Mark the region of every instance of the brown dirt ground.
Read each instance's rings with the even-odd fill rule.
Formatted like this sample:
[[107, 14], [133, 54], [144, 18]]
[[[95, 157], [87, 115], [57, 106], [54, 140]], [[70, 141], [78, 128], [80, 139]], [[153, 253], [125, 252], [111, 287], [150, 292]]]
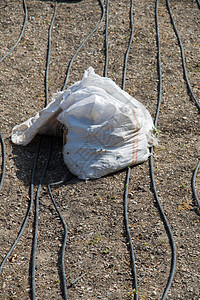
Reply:
[[[177, 262], [175, 276], [167, 299], [200, 299], [200, 248], [199, 214], [191, 190], [191, 178], [200, 154], [199, 115], [196, 107], [189, 97], [183, 75], [180, 52], [164, 0], [159, 0], [159, 23], [160, 27], [163, 91], [161, 108], [158, 125], [160, 131], [159, 144], [154, 154], [155, 178], [159, 196], [173, 233], [177, 249]], [[68, 183], [53, 187], [53, 194], [68, 227], [68, 238], [65, 256], [66, 276], [67, 284], [79, 276], [85, 274], [68, 292], [68, 299], [133, 299], [132, 279], [129, 254], [124, 230], [123, 201], [124, 183], [126, 170], [95, 180], [84, 182], [75, 178]], [[14, 51], [1, 63], [0, 74], [0, 124], [6, 147], [6, 171], [4, 183], [0, 195], [0, 259], [2, 260], [17, 236], [28, 207], [30, 178], [37, 144], [37, 137], [28, 147], [20, 147], [12, 144], [10, 138], [12, 128], [45, 107], [44, 78], [47, 48], [48, 31], [54, 8], [53, 1], [27, 1], [28, 13], [28, 20], [24, 36]], [[128, 209], [130, 227], [135, 254], [139, 292], [139, 299], [161, 299], [169, 274], [171, 254], [170, 245], [151, 190], [149, 171], [149, 163], [146, 162], [131, 169]], [[61, 152], [62, 142], [55, 138], [52, 157], [40, 196], [39, 217], [39, 232], [36, 263], [36, 299], [62, 299], [59, 272], [59, 251], [61, 246], [63, 229], [48, 195], [46, 184], [63, 179], [68, 171], [63, 162]], [[137, 0], [134, 4], [134, 37], [128, 62], [126, 86], [125, 90], [145, 105], [154, 117], [157, 103], [157, 54], [155, 28], [155, 1]], [[101, 17], [101, 11], [98, 1], [84, 0], [77, 3], [59, 3], [52, 34], [52, 48], [49, 75], [49, 95], [62, 88], [68, 64], [74, 52]], [[200, 11], [195, 0], [172, 0], [171, 6], [184, 48], [190, 82], [197, 99], [200, 95]], [[34, 209], [23, 235], [4, 268], [0, 280], [0, 299], [30, 299], [29, 271], [33, 232]], [[129, 0], [110, 1], [109, 22], [109, 53], [108, 76], [121, 86], [124, 54], [129, 40]], [[102, 75], [105, 61], [104, 44], [105, 21], [98, 31], [92, 36], [79, 53], [72, 66], [68, 86], [81, 78], [85, 69], [92, 65], [98, 74]], [[16, 0], [5, 0], [0, 2], [0, 58], [4, 55], [16, 41], [22, 26], [24, 15], [22, 1]], [[45, 160], [47, 145], [43, 144], [35, 186], [36, 190]], [[200, 176], [198, 173], [196, 185], [198, 193], [200, 189]]]

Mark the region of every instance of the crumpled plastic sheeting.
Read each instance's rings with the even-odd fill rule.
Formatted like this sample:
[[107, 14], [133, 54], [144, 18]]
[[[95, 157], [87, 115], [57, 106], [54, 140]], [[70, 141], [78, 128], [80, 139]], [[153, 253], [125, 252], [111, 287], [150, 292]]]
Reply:
[[55, 123], [59, 121], [66, 127], [66, 142], [63, 148], [63, 154], [64, 160], [71, 173], [82, 179], [99, 178], [105, 175], [135, 164], [141, 163], [148, 159], [149, 155], [149, 147], [157, 145], [157, 139], [152, 119], [148, 111], [142, 104], [119, 87], [109, 78], [98, 76], [91, 66], [85, 72], [82, 80], [75, 83], [66, 90], [54, 94], [53, 99], [47, 106], [33, 117], [21, 124], [14, 127], [12, 133], [12, 138], [13, 143], [25, 146], [32, 140], [37, 133], [44, 134], [55, 134]]

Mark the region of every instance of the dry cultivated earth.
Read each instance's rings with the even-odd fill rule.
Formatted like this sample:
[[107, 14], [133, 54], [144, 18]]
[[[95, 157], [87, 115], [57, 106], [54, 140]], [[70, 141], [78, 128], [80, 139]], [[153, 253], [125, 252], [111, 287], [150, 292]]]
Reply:
[[[154, 162], [155, 180], [159, 196], [173, 233], [177, 250], [177, 261], [175, 275], [167, 299], [200, 299], [200, 215], [193, 197], [191, 187], [192, 174], [200, 156], [200, 116], [194, 103], [188, 95], [183, 73], [179, 46], [171, 24], [165, 0], [160, 0], [158, 10], [160, 33], [163, 88], [161, 107], [158, 123], [159, 132], [159, 145], [154, 151]], [[68, 299], [134, 299], [129, 252], [124, 228], [123, 199], [126, 170], [99, 179], [86, 182], [73, 177], [70, 181], [52, 188], [53, 194], [68, 228], [68, 237], [65, 254], [65, 267], [67, 286], [77, 277], [82, 276], [68, 291]], [[44, 81], [49, 27], [54, 9], [54, 1], [27, 0], [28, 18], [24, 35], [16, 49], [0, 64], [0, 125], [6, 148], [6, 169], [4, 182], [0, 194], [0, 259], [2, 260], [16, 238], [25, 217], [30, 201], [30, 179], [39, 138], [37, 137], [27, 147], [15, 146], [10, 139], [12, 128], [28, 118], [45, 106], [45, 94]], [[128, 198], [128, 215], [135, 256], [140, 300], [161, 299], [169, 275], [171, 258], [171, 247], [152, 192], [149, 170], [149, 161], [131, 169], [131, 173]], [[60, 272], [60, 251], [63, 239], [63, 228], [48, 194], [46, 184], [64, 179], [69, 172], [62, 159], [62, 140], [54, 137], [52, 157], [40, 193], [38, 243], [36, 255], [36, 299], [62, 299]], [[133, 5], [134, 35], [128, 62], [125, 90], [146, 106], [153, 118], [156, 112], [158, 93], [157, 54], [155, 23], [155, 0], [135, 0]], [[49, 75], [49, 96], [62, 89], [68, 64], [73, 55], [83, 40], [99, 22], [101, 15], [101, 6], [97, 0], [83, 0], [77, 3], [63, 2], [58, 4], [57, 13], [52, 32], [52, 45]], [[195, 95], [200, 99], [200, 10], [195, 0], [171, 0], [170, 4], [183, 45], [189, 79]], [[22, 237], [3, 268], [0, 280], [0, 299], [30, 299], [30, 262], [34, 228], [34, 207]], [[124, 58], [130, 35], [129, 17], [130, 0], [110, 0], [108, 35], [109, 56], [108, 67], [108, 75], [121, 87]], [[105, 60], [105, 18], [102, 25], [92, 36], [77, 55], [72, 66], [67, 86], [82, 78], [83, 71], [92, 65], [96, 73], [103, 75]], [[0, 58], [7, 53], [19, 36], [24, 19], [23, 0], [5, 0], [0, 2]], [[48, 139], [44, 139], [40, 153], [34, 185], [34, 193], [36, 192], [48, 152]], [[196, 189], [200, 197], [200, 175], [198, 171], [196, 182]]]

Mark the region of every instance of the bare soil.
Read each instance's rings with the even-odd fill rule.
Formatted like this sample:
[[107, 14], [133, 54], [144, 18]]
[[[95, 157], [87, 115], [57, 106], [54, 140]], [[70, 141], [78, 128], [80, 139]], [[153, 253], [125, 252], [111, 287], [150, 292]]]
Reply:
[[[200, 154], [200, 117], [196, 107], [188, 95], [183, 73], [179, 46], [171, 24], [165, 1], [159, 0], [159, 23], [160, 31], [163, 89], [161, 108], [158, 123], [159, 133], [159, 145], [154, 152], [154, 167], [156, 184], [159, 196], [173, 233], [177, 249], [177, 260], [175, 276], [167, 299], [200, 299], [200, 247], [199, 212], [193, 197], [191, 187], [191, 178]], [[67, 183], [53, 187], [53, 194], [68, 227], [68, 238], [65, 255], [65, 266], [67, 285], [79, 276], [84, 275], [68, 291], [68, 299], [134, 299], [130, 259], [124, 227], [123, 198], [126, 170], [99, 179], [85, 182], [74, 178]], [[29, 191], [32, 168], [38, 141], [38, 137], [26, 147], [14, 146], [10, 139], [12, 128], [36, 113], [44, 107], [45, 99], [44, 78], [46, 62], [48, 31], [54, 9], [54, 3], [50, 1], [27, 1], [28, 19], [24, 35], [16, 49], [0, 65], [0, 125], [6, 148], [6, 170], [4, 183], [0, 193], [0, 260], [2, 260], [16, 238], [26, 214], [30, 200]], [[152, 191], [149, 173], [149, 161], [132, 168], [128, 198], [128, 211], [131, 235], [134, 247], [139, 291], [139, 299], [161, 299], [169, 275], [171, 256], [171, 250], [166, 232], [158, 211]], [[53, 153], [40, 195], [39, 214], [39, 232], [36, 259], [36, 299], [62, 299], [62, 292], [60, 286], [60, 252], [63, 236], [63, 228], [54, 209], [47, 191], [46, 184], [64, 179], [69, 172], [62, 159], [62, 140], [54, 138]], [[157, 55], [155, 24], [155, 1], [138, 0], [134, 2], [134, 36], [128, 61], [126, 84], [125, 90], [146, 106], [154, 119], [156, 113], [158, 90]], [[98, 1], [84, 0], [76, 3], [63, 2], [58, 4], [57, 13], [52, 33], [52, 46], [49, 75], [49, 96], [62, 89], [68, 64], [79, 45], [100, 20], [101, 9]], [[195, 0], [172, 0], [171, 6], [184, 49], [189, 79], [195, 95], [200, 99], [200, 11]], [[0, 299], [30, 299], [30, 261], [33, 235], [34, 207], [24, 233], [4, 268], [0, 278]], [[130, 0], [110, 1], [108, 34], [109, 52], [108, 75], [121, 87], [124, 58], [130, 36], [129, 17]], [[105, 60], [105, 20], [102, 25], [87, 42], [76, 57], [71, 69], [68, 86], [81, 78], [85, 69], [92, 65], [98, 74], [103, 75]], [[0, 57], [6, 54], [18, 38], [24, 18], [23, 1], [15, 0], [5, 0], [0, 2]], [[35, 181], [35, 193], [37, 188], [46, 158], [48, 143], [44, 141], [40, 154]], [[198, 194], [200, 194], [200, 174], [197, 174], [196, 185]]]

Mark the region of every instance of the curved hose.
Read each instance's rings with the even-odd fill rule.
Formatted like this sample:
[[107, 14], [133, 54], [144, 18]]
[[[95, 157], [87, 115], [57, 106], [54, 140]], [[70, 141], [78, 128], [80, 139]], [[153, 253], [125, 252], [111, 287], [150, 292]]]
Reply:
[[[127, 208], [127, 201], [128, 189], [130, 178], [130, 167], [127, 168], [125, 184], [124, 203], [124, 216], [125, 228], [129, 244], [130, 255], [131, 259], [131, 263], [133, 279], [134, 299], [138, 300], [138, 291], [137, 276], [136, 272], [135, 259], [133, 246], [130, 233], [128, 217]], [[126, 74], [128, 57], [133, 38], [134, 31], [133, 18], [133, 0], [131, 0], [129, 17], [130, 15], [130, 36], [128, 46], [125, 54], [124, 61], [123, 73], [122, 84], [122, 89], [124, 90], [125, 88]]]
[[198, 196], [196, 190], [195, 183], [198, 170], [200, 166], [200, 160], [199, 160], [195, 169], [194, 172], [192, 179], [192, 188], [193, 194], [197, 203], [199, 210], [200, 208], [200, 204]]
[[[164, 291], [162, 298], [162, 300], [165, 300], [166, 298], [172, 283], [174, 277], [176, 262], [176, 248], [173, 236], [167, 219], [161, 204], [159, 198], [156, 187], [154, 175], [153, 164], [153, 147], [151, 147], [150, 150], [150, 156], [149, 160], [150, 168], [150, 175], [152, 187], [157, 205], [167, 233], [169, 240], [171, 248], [172, 255], [171, 258], [171, 266], [167, 284]], [[155, 13], [156, 36], [157, 48], [158, 53], [157, 54], [157, 59], [158, 65], [157, 63], [158, 77], [159, 82], [158, 85], [158, 101], [154, 124], [157, 128], [157, 124], [159, 113], [161, 103], [162, 87], [162, 79], [161, 66], [160, 45], [159, 29], [158, 14], [158, 1], [160, 0], [156, 0]]]
[[86, 42], [92, 35], [100, 26], [104, 18], [105, 12], [104, 6], [102, 0], [98, 0], [100, 4], [102, 12], [101, 18], [98, 24], [97, 25], [92, 31], [84, 40], [78, 48], [74, 54], [68, 66], [65, 78], [64, 84], [62, 90], [64, 90], [67, 84], [69, 76], [70, 71], [74, 60], [78, 53], [82, 47]]
[[64, 229], [64, 236], [61, 251], [61, 277], [63, 289], [63, 296], [65, 300], [67, 299], [67, 288], [66, 284], [65, 269], [64, 258], [66, 245], [67, 239], [67, 226], [57, 205], [55, 201], [50, 187], [54, 185], [60, 184], [64, 182], [66, 180], [62, 181], [61, 181], [49, 184], [48, 187], [49, 194], [51, 198], [53, 204], [58, 214], [61, 221], [62, 225]]
[[30, 203], [27, 211], [26, 216], [23, 223], [21, 228], [16, 239], [10, 249], [7, 253], [0, 266], [0, 275], [1, 273], [3, 268], [7, 260], [11, 254], [18, 242], [23, 233], [27, 223], [32, 210], [33, 202], [33, 183], [35, 175], [36, 168], [39, 154], [40, 147], [40, 143], [39, 143], [35, 156], [33, 167], [32, 175], [31, 177], [30, 194]]
[[105, 63], [103, 76], [106, 77], [107, 77], [108, 61], [108, 24], [109, 8], [109, 0], [107, 0], [106, 9], [106, 17], [105, 32]]
[[127, 201], [128, 189], [130, 178], [130, 167], [127, 168], [127, 169], [125, 185], [124, 202], [124, 216], [126, 233], [128, 238], [130, 251], [131, 262], [133, 278], [134, 297], [134, 300], [138, 300], [138, 291], [137, 276], [136, 272], [135, 259], [133, 246], [132, 242], [131, 237], [129, 226], [127, 208]]
[[49, 67], [51, 51], [51, 36], [53, 24], [56, 16], [57, 8], [57, 1], [55, 1], [54, 12], [49, 29], [48, 34], [48, 40], [47, 57], [46, 63], [45, 76], [45, 106], [47, 106], [48, 102], [48, 79]]
[[129, 15], [130, 17], [130, 36], [128, 46], [125, 54], [124, 63], [123, 73], [122, 84], [122, 88], [124, 91], [125, 87], [126, 73], [127, 69], [127, 65], [128, 57], [129, 53], [133, 38], [134, 31], [133, 18], [133, 0], [131, 0], [130, 11]]
[[[21, 228], [16, 239], [10, 249], [7, 253], [0, 266], [0, 275], [7, 260], [11, 254], [20, 238], [23, 233], [29, 218], [32, 208], [32, 202], [31, 202], [27, 211], [26, 216], [23, 223]], [[25, 15], [23, 24], [21, 32], [19, 37], [17, 41], [14, 45], [0, 60], [1, 63], [12, 51], [13, 51], [20, 41], [23, 35], [25, 28], [27, 20], [28, 13], [27, 12], [27, 8], [25, 0], [23, 0], [23, 4]], [[0, 182], [0, 190], [1, 188], [3, 183], [5, 172], [5, 146], [2, 134], [0, 133], [0, 140], [2, 151], [2, 170]]]
[[200, 114], [200, 105], [193, 92], [190, 83], [189, 78], [188, 78], [186, 66], [184, 52], [182, 42], [177, 29], [173, 16], [170, 6], [169, 0], [166, 0], [167, 4], [167, 6], [169, 13], [172, 25], [173, 25], [174, 31], [176, 35], [180, 49], [181, 53], [182, 63], [184, 75], [189, 92], [191, 97], [194, 101], [199, 112]]
[[[36, 253], [37, 247], [38, 227], [39, 207], [39, 198], [40, 190], [42, 186], [43, 180], [46, 174], [46, 173], [49, 163], [52, 151], [52, 138], [50, 138], [50, 145], [47, 158], [43, 171], [37, 191], [35, 202], [35, 210], [34, 229], [34, 233], [32, 249], [32, 254], [31, 275], [31, 295], [33, 300], [35, 300], [36, 295], [35, 290], [35, 269]], [[47, 56], [45, 74], [45, 106], [49, 105], [48, 104], [48, 75], [50, 59], [51, 49], [51, 36], [53, 24], [56, 16], [57, 6], [57, 1], [55, 1], [54, 10], [53, 16], [49, 27], [48, 34], [48, 39]], [[40, 146], [42, 141], [42, 137], [41, 137], [37, 151], [37, 155], [39, 155]], [[31, 185], [33, 188], [33, 181]]]
[[[19, 37], [17, 41], [5, 55], [0, 59], [0, 63], [13, 51], [20, 41], [23, 35], [25, 28], [27, 20], [28, 13], [27, 12], [27, 8], [25, 0], [23, 0], [23, 4], [25, 15], [21, 32]], [[1, 132], [0, 133], [0, 140], [2, 151], [2, 170], [0, 182], [0, 190], [1, 188], [3, 183], [5, 171], [5, 146]]]
[[167, 232], [170, 243], [172, 254], [170, 272], [167, 284], [164, 291], [162, 298], [162, 300], [165, 300], [166, 298], [172, 283], [174, 277], [176, 262], [176, 248], [172, 233], [167, 219], [163, 209], [160, 202], [159, 197], [157, 193], [154, 176], [153, 165], [153, 148], [150, 149], [151, 155], [149, 160], [150, 162], [150, 171], [152, 186], [153, 190], [157, 205], [164, 224], [165, 226], [166, 232]]
[[0, 133], [0, 138], [1, 150], [2, 158], [1, 171], [0, 186], [0, 191], [2, 187], [5, 174], [5, 159], [6, 161], [5, 154], [5, 146], [2, 134], [1, 135], [1, 130]]
[[16, 42], [11, 48], [0, 60], [1, 63], [16, 47], [20, 41], [23, 35], [25, 28], [27, 20], [28, 15], [27, 8], [25, 0], [23, 0], [23, 6], [25, 14], [25, 15], [22, 28], [20, 35], [17, 41]]
[[158, 95], [157, 108], [155, 116], [154, 123], [155, 127], [157, 127], [157, 125], [160, 109], [161, 102], [162, 90], [162, 76], [161, 63], [161, 59], [160, 42], [159, 28], [158, 13], [158, 1], [160, 0], [156, 0], [155, 11], [155, 20], [156, 34], [157, 52], [157, 62], [158, 80]]
[[[36, 252], [37, 246], [38, 228], [39, 209], [39, 196], [42, 185], [49, 163], [52, 151], [52, 140], [50, 137], [50, 144], [47, 158], [43, 171], [37, 191], [35, 202], [35, 210], [34, 229], [34, 233], [32, 249], [32, 253], [31, 274], [31, 291], [32, 299], [35, 300], [36, 297], [35, 292], [35, 270]], [[37, 156], [39, 153], [39, 151], [42, 140], [42, 136], [38, 147]]]

